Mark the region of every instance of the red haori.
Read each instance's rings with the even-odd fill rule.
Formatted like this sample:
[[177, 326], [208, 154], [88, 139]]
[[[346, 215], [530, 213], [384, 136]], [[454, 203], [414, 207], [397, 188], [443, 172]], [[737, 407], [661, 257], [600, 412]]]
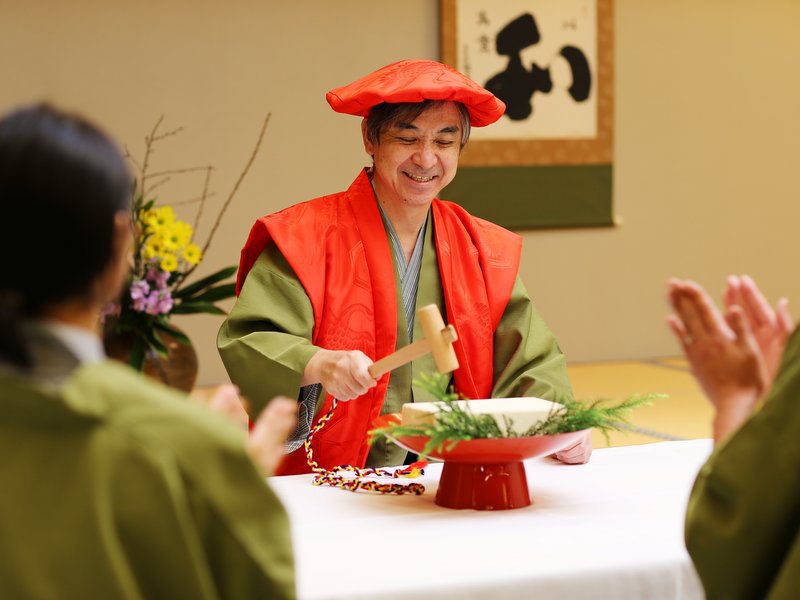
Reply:
[[[375, 361], [396, 350], [397, 308], [393, 263], [382, 220], [366, 171], [362, 172], [347, 191], [299, 204], [256, 221], [242, 253], [237, 285], [239, 291], [251, 267], [268, 243], [275, 243], [300, 280], [312, 304], [314, 318], [313, 345], [334, 350], [360, 350]], [[470, 398], [488, 398], [493, 384], [493, 334], [506, 307], [518, 272], [522, 238], [515, 234], [471, 215], [455, 204], [434, 199], [432, 206], [434, 233], [448, 322], [458, 330], [459, 340], [454, 346], [460, 366], [454, 373], [456, 391]], [[363, 397], [339, 405], [331, 424], [316, 436], [315, 452], [320, 466], [327, 468], [348, 463], [363, 468], [369, 451], [367, 433], [372, 423], [380, 414], [389, 379], [388, 372]], [[306, 473], [310, 471], [302, 448], [287, 456], [277, 470], [279, 475]], [[334, 400], [328, 393], [319, 414], [326, 415]]]

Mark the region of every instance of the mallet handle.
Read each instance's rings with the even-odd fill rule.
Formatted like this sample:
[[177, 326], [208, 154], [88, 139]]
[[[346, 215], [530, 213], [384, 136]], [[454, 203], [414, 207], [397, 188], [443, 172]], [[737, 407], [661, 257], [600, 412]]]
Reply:
[[[385, 373], [393, 370], [431, 351], [431, 347], [428, 339], [422, 339], [406, 346], [395, 352], [372, 364], [368, 369], [371, 376], [377, 379]], [[451, 343], [457, 339], [457, 335], [452, 325], [448, 325], [442, 331], [443, 339], [447, 342]]]
[[430, 352], [430, 344], [427, 339], [422, 339], [406, 346], [395, 352], [372, 364], [368, 369], [371, 376], [377, 379], [385, 373], [393, 370], [429, 352]]

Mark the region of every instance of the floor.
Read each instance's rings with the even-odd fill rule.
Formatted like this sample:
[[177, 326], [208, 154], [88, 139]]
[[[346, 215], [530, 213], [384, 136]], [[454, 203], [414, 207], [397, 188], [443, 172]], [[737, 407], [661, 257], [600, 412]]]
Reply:
[[633, 394], [659, 393], [667, 396], [632, 412], [629, 420], [635, 431], [610, 433], [608, 442], [601, 432], [594, 431], [593, 441], [595, 448], [649, 443], [670, 439], [692, 439], [710, 437], [712, 409], [690, 372], [685, 360], [678, 358], [664, 358], [655, 360], [589, 363], [573, 363], [568, 368], [577, 400], [607, 398], [613, 401], [620, 401]]

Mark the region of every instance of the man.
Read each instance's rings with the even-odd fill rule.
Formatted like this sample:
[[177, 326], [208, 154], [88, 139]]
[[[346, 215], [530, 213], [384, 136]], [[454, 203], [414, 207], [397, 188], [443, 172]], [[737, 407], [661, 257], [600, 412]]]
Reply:
[[[423, 335], [414, 318], [416, 307], [435, 303], [460, 336], [455, 348], [461, 366], [454, 374], [455, 390], [470, 398], [536, 395], [554, 400], [572, 396], [562, 352], [545, 324], [534, 310], [518, 274], [521, 240], [517, 235], [472, 216], [456, 205], [435, 199], [455, 175], [460, 154], [472, 126], [490, 125], [503, 115], [504, 104], [486, 90], [453, 69], [431, 60], [409, 60], [391, 64], [326, 96], [335, 111], [362, 116], [362, 137], [374, 165], [362, 171], [347, 191], [303, 203], [256, 221], [242, 255], [238, 279], [239, 299], [219, 332], [218, 347], [232, 380], [258, 411], [275, 394], [296, 395], [301, 402], [299, 427], [279, 474], [308, 471], [301, 443], [315, 419], [327, 412], [334, 396], [343, 401], [332, 420], [315, 437], [315, 460], [327, 468], [343, 463], [373, 466], [402, 463], [406, 452], [390, 444], [377, 444], [370, 449], [366, 437], [374, 417], [399, 410], [405, 402], [432, 400], [411, 383], [420, 373], [436, 369], [428, 355], [375, 380], [368, 374], [368, 365]], [[576, 447], [563, 452], [563, 460], [585, 463], [592, 449], [588, 437]]]
[[714, 407], [713, 432], [715, 450], [698, 475], [689, 502], [686, 520], [686, 544], [709, 599], [797, 598], [800, 593], [800, 441], [800, 333], [794, 327], [784, 299], [773, 310], [749, 277], [730, 277], [725, 295], [727, 309], [723, 317], [703, 289], [692, 281], [670, 280], [669, 298], [675, 313], [668, 321], [679, 340], [695, 376]]

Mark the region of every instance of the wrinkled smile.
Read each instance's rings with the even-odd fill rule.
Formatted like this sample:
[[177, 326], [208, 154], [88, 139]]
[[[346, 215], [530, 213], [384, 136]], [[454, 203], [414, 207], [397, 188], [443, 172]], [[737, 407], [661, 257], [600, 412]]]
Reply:
[[426, 183], [432, 181], [436, 176], [417, 176], [407, 172], [403, 172], [406, 176], [416, 182], [422, 183]]

